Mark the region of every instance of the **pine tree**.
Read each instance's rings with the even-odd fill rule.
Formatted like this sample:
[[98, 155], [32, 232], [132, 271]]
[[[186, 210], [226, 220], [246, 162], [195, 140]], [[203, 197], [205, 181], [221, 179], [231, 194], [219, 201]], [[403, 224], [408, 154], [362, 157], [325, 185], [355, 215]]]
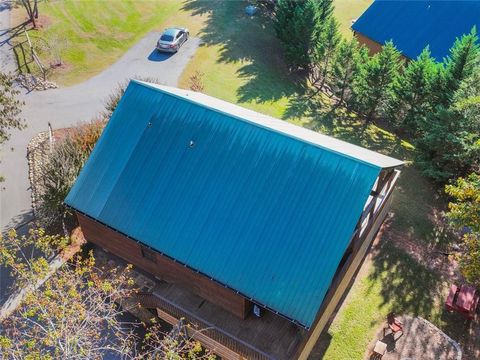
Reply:
[[364, 63], [366, 58], [368, 60], [368, 51], [365, 47], [361, 47], [356, 39], [352, 38], [350, 41], [342, 40], [339, 44], [332, 60], [332, 66], [330, 75], [327, 79], [328, 85], [332, 93], [337, 99], [338, 105], [349, 104], [351, 99], [352, 93], [353, 81], [357, 74], [360, 68], [360, 64]]
[[433, 94], [436, 90], [433, 85], [439, 72], [437, 71], [438, 66], [430, 54], [428, 47], [426, 47], [415, 61], [410, 61], [399, 75], [394, 83], [392, 96], [388, 105], [388, 120], [395, 125], [400, 126], [409, 133], [413, 135], [417, 133], [418, 126], [419, 121], [423, 121], [435, 105], [433, 99]]
[[389, 102], [394, 82], [399, 73], [400, 63], [400, 54], [396, 49], [392, 42], [388, 42], [383, 46], [382, 51], [369, 58], [365, 64], [360, 64], [360, 70], [354, 81], [354, 106], [355, 110], [365, 116], [365, 125], [372, 121], [378, 113], [386, 108], [386, 104]]
[[307, 69], [312, 61], [311, 57], [314, 48], [317, 43], [326, 19], [330, 16], [333, 10], [332, 0], [279, 0], [276, 7], [274, 24], [277, 36], [284, 46], [286, 62], [295, 69]]
[[450, 179], [462, 176], [473, 171], [480, 171], [480, 49], [476, 42], [478, 38], [474, 27], [471, 33], [463, 36], [455, 42], [450, 51], [450, 55], [445, 61], [434, 84], [434, 91], [437, 95], [435, 111], [430, 114], [420, 125], [420, 136], [416, 142], [418, 162], [426, 174], [439, 182], [445, 182]]
[[445, 182], [453, 178], [463, 176], [470, 172], [480, 172], [480, 85], [478, 81], [480, 77], [480, 53], [475, 59], [471, 60], [469, 65], [473, 66], [470, 74], [459, 83], [457, 91], [451, 96], [452, 102], [448, 108], [442, 105], [437, 107], [436, 111], [429, 116], [421, 125], [421, 136], [416, 143], [418, 162], [426, 174], [439, 182]]
[[480, 48], [478, 42], [477, 30], [474, 26], [469, 34], [464, 35], [459, 39], [457, 39], [450, 50], [450, 55], [445, 60], [445, 101], [444, 105], [448, 106], [453, 99], [452, 97], [459, 87], [463, 79], [467, 78], [473, 73], [475, 66], [475, 60], [480, 52]]
[[338, 30], [338, 23], [333, 16], [329, 15], [329, 17], [324, 25], [319, 28], [318, 40], [317, 41], [312, 52], [312, 58], [313, 62], [311, 66], [310, 75], [310, 79], [313, 86], [320, 90], [322, 90], [332, 70], [332, 63], [341, 37]]

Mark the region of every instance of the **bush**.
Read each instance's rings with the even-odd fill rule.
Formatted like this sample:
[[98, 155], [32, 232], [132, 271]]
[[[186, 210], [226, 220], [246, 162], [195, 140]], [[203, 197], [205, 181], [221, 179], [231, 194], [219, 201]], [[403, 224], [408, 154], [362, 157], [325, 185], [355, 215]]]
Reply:
[[77, 223], [71, 212], [63, 203], [87, 159], [94, 147], [105, 125], [105, 121], [98, 119], [67, 130], [65, 137], [55, 143], [47, 162], [41, 165], [41, 172], [43, 180], [42, 186], [42, 191], [37, 209], [37, 216], [42, 225], [48, 228], [57, 230], [70, 228]]
[[102, 115], [107, 119], [109, 119], [113, 113], [116, 108], [128, 85], [130, 80], [134, 79], [155, 84], [162, 85], [162, 82], [158, 78], [150, 77], [133, 76], [132, 78], [128, 78], [123, 81], [118, 83], [116, 88], [110, 94], [105, 101], [105, 110]]

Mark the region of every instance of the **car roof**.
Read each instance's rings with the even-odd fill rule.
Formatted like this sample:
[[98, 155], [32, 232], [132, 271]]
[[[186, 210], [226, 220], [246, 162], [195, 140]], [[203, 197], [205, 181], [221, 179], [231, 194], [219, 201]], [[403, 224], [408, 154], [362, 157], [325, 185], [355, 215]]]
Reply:
[[177, 34], [180, 30], [179, 28], [169, 28], [165, 30], [163, 34], [167, 35], [171, 35], [173, 36]]

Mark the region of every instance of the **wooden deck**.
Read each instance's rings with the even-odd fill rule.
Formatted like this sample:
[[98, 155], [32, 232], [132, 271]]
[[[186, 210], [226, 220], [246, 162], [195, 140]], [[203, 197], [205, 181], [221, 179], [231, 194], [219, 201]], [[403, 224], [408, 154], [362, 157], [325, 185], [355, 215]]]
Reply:
[[274, 359], [283, 360], [292, 359], [306, 331], [287, 320], [266, 310], [261, 318], [250, 315], [243, 321], [230, 313], [177, 285], [171, 284], [157, 280], [152, 295], [143, 294], [144, 307], [157, 308], [158, 315], [164, 320], [171, 323], [177, 319], [183, 318], [198, 330], [196, 338], [206, 346], [213, 349], [219, 355], [226, 359]]

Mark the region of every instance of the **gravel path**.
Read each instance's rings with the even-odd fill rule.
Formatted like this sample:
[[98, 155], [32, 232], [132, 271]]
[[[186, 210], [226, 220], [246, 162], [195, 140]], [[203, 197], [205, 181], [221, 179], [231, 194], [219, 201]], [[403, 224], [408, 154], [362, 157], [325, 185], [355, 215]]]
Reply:
[[401, 337], [400, 334], [393, 335], [390, 331], [383, 333], [383, 327], [378, 331], [377, 336], [371, 343], [364, 360], [375, 358], [371, 354], [377, 339], [387, 344], [387, 351], [381, 359], [388, 360], [460, 360], [462, 357], [462, 353], [458, 344], [444, 333], [433, 325], [422, 318], [405, 315], [399, 317], [403, 323], [404, 333]]
[[[2, 230], [25, 223], [31, 219], [31, 204], [26, 155], [26, 150], [29, 140], [41, 131], [46, 131], [49, 121], [54, 129], [71, 126], [81, 121], [88, 121], [96, 114], [102, 110], [105, 99], [117, 84], [127, 78], [135, 75], [157, 77], [166, 85], [176, 86], [183, 70], [195, 52], [199, 44], [199, 39], [193, 38], [189, 39], [176, 55], [164, 55], [154, 51], [154, 46], [160, 34], [152, 31], [135, 45], [118, 61], [102, 73], [78, 85], [45, 91], [38, 91], [22, 94], [21, 98], [25, 101], [23, 116], [27, 121], [28, 126], [25, 130], [13, 132], [11, 138], [4, 146], [2, 150], [2, 161], [0, 165], [0, 173], [6, 177], [6, 181], [0, 184], [0, 223]], [[5, 54], [10, 49], [4, 50], [8, 44], [3, 44], [0, 54], [5, 62]], [[9, 13], [3, 10], [0, 14]], [[0, 23], [0, 29], [5, 25]]]

